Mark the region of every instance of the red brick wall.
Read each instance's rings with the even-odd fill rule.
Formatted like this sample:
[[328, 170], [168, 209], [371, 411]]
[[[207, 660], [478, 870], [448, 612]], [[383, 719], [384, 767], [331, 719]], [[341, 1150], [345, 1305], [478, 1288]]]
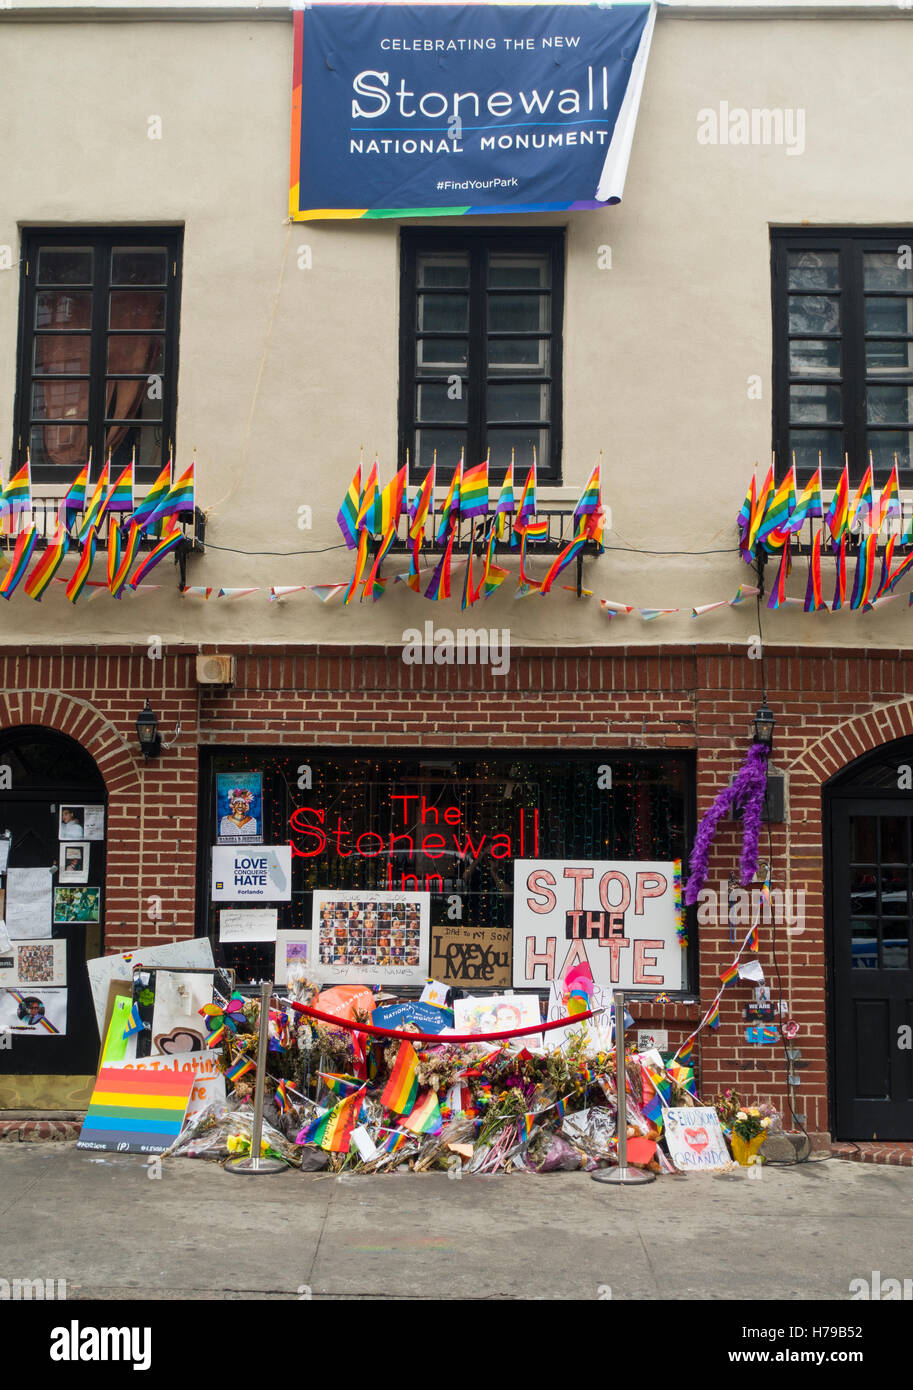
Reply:
[[[454, 746], [622, 749], [698, 749], [698, 814], [702, 814], [744, 758], [753, 715], [761, 699], [761, 667], [741, 647], [641, 648], [512, 653], [509, 674], [499, 679], [486, 667], [404, 665], [398, 651], [303, 648], [279, 652], [237, 647], [234, 689], [199, 691], [194, 676], [195, 649], [169, 649], [156, 661], [142, 649], [28, 650], [0, 658], [0, 726], [39, 723], [71, 734], [96, 758], [109, 791], [107, 946], [112, 949], [193, 933], [196, 853], [197, 748], [200, 743], [449, 748]], [[777, 930], [777, 950], [784, 993], [802, 1030], [797, 1040], [804, 1056], [799, 1095], [809, 1131], [828, 1129], [825, 940], [822, 891], [821, 785], [849, 762], [886, 741], [913, 734], [913, 658], [907, 653], [767, 648], [767, 697], [777, 719], [774, 763], [788, 774], [788, 825], [773, 827], [774, 887], [805, 889], [807, 922], [801, 935]], [[745, 1044], [742, 1006], [752, 997], [748, 986], [734, 985], [723, 996], [721, 1029], [702, 1033], [697, 1050], [703, 1096], [734, 1084], [745, 1096], [785, 1103], [785, 1072], [781, 1049]], [[725, 922], [700, 931], [700, 991], [704, 1009], [734, 953]], [[179, 719], [183, 728], [176, 746], [145, 767], [137, 750], [134, 722], [148, 694], [167, 740]], [[720, 826], [707, 884], [716, 888], [739, 859], [739, 829], [731, 821]], [[668, 1024], [672, 1042], [681, 1042], [701, 1015], [695, 1006], [638, 1010], [641, 1021]], [[761, 927], [761, 961], [771, 979], [771, 928]], [[162, 897], [163, 919], [148, 919], [147, 899]]]

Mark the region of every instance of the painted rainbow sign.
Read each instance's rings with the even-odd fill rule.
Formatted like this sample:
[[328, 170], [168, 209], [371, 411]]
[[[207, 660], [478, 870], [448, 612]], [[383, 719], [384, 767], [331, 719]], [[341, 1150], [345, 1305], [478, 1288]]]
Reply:
[[170, 1147], [180, 1132], [194, 1084], [194, 1072], [138, 1070], [128, 1064], [116, 1065], [103, 1066], [99, 1073], [77, 1146], [84, 1149], [139, 1153], [159, 1153]]
[[655, 17], [655, 5], [634, 0], [619, 4], [472, 4], [468, 5], [312, 4], [295, 12], [290, 185], [291, 220], [448, 216], [606, 208], [622, 197]]

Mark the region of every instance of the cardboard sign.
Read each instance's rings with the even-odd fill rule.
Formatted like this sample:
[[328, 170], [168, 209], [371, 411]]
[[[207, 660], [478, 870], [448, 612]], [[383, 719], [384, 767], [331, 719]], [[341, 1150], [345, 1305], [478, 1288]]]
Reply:
[[513, 983], [515, 987], [538, 987], [563, 977], [577, 962], [588, 962], [596, 983], [604, 987], [652, 993], [681, 988], [683, 951], [676, 936], [681, 907], [676, 905], [675, 884], [680, 862], [534, 860], [514, 860], [514, 942]]
[[291, 849], [290, 845], [235, 847], [220, 845], [212, 847], [212, 902], [259, 901], [264, 902], [291, 901]]
[[378, 1027], [400, 1030], [410, 1024], [414, 1025], [420, 1032], [435, 1033], [453, 1025], [453, 1014], [451, 1010], [442, 1008], [419, 1001], [403, 1001], [402, 1003], [383, 1006], [374, 1010], [371, 1021]]
[[431, 929], [431, 970], [447, 985], [463, 985], [467, 984], [497, 988], [510, 985], [513, 934], [510, 928], [469, 927], [459, 922], [446, 922]]
[[728, 1168], [732, 1162], [720, 1125], [716, 1111], [712, 1108], [700, 1107], [679, 1107], [666, 1109], [663, 1116], [666, 1137], [670, 1156], [676, 1168], [683, 1172], [708, 1171]]

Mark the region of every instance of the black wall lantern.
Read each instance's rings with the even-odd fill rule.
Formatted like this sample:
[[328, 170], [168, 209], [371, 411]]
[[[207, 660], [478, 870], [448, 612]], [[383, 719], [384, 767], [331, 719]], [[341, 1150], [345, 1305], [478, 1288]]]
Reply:
[[772, 748], [775, 719], [765, 700], [755, 717], [753, 723], [753, 742], [764, 745], [769, 752]]
[[140, 748], [146, 761], [158, 756], [161, 750], [162, 742], [158, 729], [158, 722], [147, 697], [144, 709], [136, 719], [136, 727]]

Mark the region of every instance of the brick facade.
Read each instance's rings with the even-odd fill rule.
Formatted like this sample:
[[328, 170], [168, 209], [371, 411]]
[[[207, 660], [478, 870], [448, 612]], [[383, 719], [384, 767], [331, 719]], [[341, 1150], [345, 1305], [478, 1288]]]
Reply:
[[[743, 759], [761, 692], [761, 663], [747, 659], [746, 648], [721, 648], [606, 648], [596, 651], [513, 652], [507, 677], [496, 678], [487, 667], [404, 665], [397, 650], [306, 648], [279, 651], [236, 647], [236, 680], [231, 690], [199, 688], [195, 680], [195, 649], [168, 649], [155, 661], [142, 649], [27, 649], [0, 657], [0, 726], [40, 725], [69, 734], [94, 757], [109, 789], [106, 942], [108, 950], [194, 934], [197, 833], [197, 752], [199, 744], [460, 748], [696, 749], [700, 816]], [[824, 923], [821, 794], [823, 784], [857, 757], [891, 740], [913, 736], [913, 657], [901, 651], [766, 649], [767, 698], [777, 720], [774, 762], [788, 776], [787, 823], [773, 826], [773, 886], [806, 892], [806, 921], [801, 934], [777, 927], [776, 949], [783, 994], [801, 1027], [801, 1105], [809, 1132], [828, 1131], [826, 936]], [[701, 1091], [707, 1099], [724, 1086], [786, 1106], [783, 1050], [745, 1044], [742, 1005], [751, 998], [748, 986], [733, 986], [723, 998], [721, 1030], [702, 1034], [696, 1051]], [[733, 953], [726, 923], [704, 926], [699, 932], [700, 994], [706, 1008]], [[180, 721], [177, 744], [144, 767], [133, 724], [148, 695], [167, 742]], [[639, 1021], [667, 1025], [673, 1042], [682, 1041], [701, 1014], [696, 1004], [637, 1009]], [[727, 821], [717, 835], [707, 884], [715, 888], [739, 858], [739, 828]], [[761, 926], [761, 961], [776, 985], [770, 927]], [[162, 895], [162, 918], [149, 920], [147, 899]]]

